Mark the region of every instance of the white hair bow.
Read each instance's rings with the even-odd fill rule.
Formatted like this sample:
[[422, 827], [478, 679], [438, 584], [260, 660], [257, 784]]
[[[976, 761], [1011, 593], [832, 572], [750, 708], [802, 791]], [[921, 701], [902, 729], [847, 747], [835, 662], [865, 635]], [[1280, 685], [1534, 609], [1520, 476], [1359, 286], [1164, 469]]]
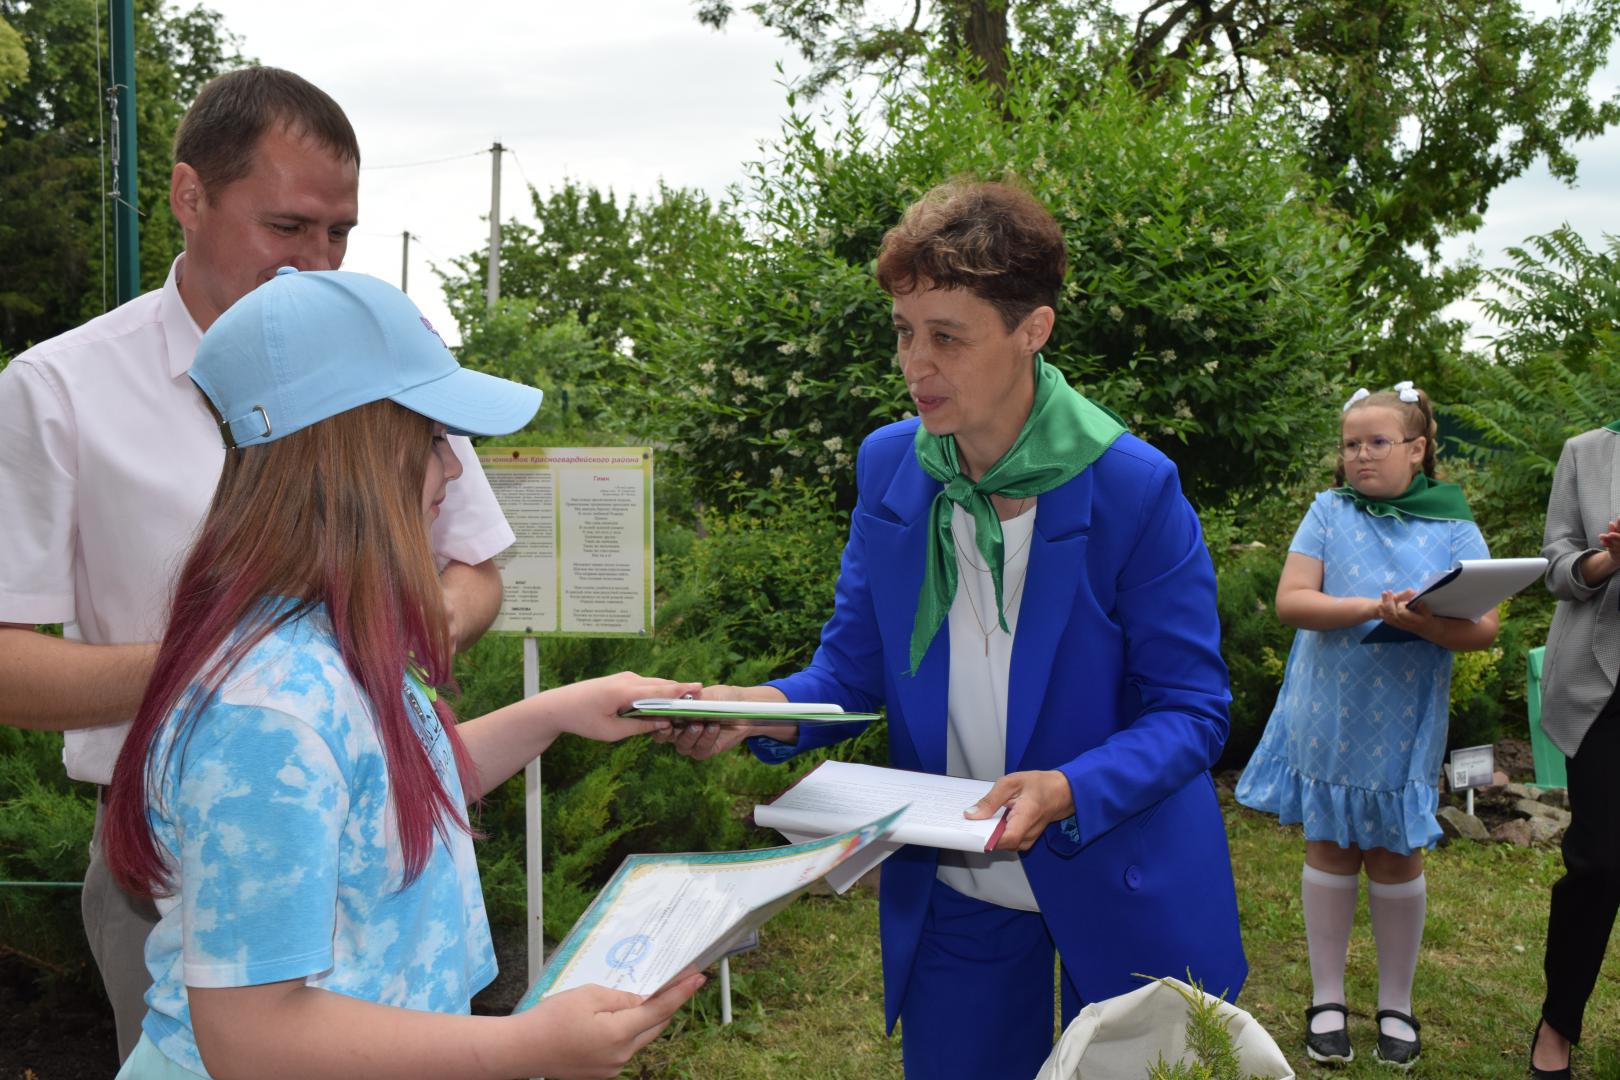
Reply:
[[[1344, 404], [1341, 411], [1348, 411], [1348, 409], [1360, 401], [1370, 396], [1370, 392], [1367, 388], [1363, 387], [1355, 391], [1349, 399]], [[1406, 385], [1410, 386], [1410, 382]]]
[[1400, 401], [1415, 404], [1419, 402], [1419, 395], [1411, 380], [1406, 380], [1395, 384], [1393, 388], [1398, 394]]

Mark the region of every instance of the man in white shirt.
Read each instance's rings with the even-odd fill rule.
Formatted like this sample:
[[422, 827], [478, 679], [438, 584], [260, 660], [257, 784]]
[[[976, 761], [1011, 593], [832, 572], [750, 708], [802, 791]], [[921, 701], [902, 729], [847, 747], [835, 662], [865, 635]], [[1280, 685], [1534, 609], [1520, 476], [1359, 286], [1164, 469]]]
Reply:
[[[0, 724], [65, 731], [64, 764], [73, 778], [107, 785], [128, 725], [141, 700], [164, 627], [172, 582], [210, 503], [226, 451], [215, 419], [187, 376], [199, 338], [224, 310], [283, 266], [309, 270], [338, 269], [357, 218], [358, 143], [347, 119], [332, 98], [298, 76], [272, 68], [248, 68], [217, 77], [202, 90], [177, 131], [169, 202], [186, 240], [164, 286], [16, 357], [0, 375], [0, 673]], [[514, 540], [466, 439], [454, 438], [464, 474], [451, 488], [433, 533], [451, 628], [459, 648], [477, 639], [498, 612], [502, 589], [492, 558]], [[93, 842], [83, 901], [86, 932], [115, 1011], [121, 1060], [138, 1040], [149, 978], [142, 958], [146, 933], [157, 917], [149, 899], [126, 895], [113, 883]], [[35, 625], [65, 623], [63, 639], [36, 633]]]

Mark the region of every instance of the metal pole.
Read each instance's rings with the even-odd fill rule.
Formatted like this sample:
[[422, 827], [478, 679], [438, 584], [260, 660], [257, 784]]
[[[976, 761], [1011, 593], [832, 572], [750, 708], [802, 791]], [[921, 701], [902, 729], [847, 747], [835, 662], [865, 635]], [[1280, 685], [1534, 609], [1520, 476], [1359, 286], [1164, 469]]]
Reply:
[[492, 311], [499, 298], [500, 292], [500, 205], [502, 146], [497, 140], [492, 147], [492, 185], [490, 217], [490, 234], [487, 266], [487, 307]]
[[[532, 985], [544, 967], [543, 944], [543, 924], [541, 784], [541, 759], [537, 757], [525, 767], [525, 822], [528, 925], [528, 982]], [[539, 667], [537, 639], [526, 635], [522, 640], [523, 664], [523, 692], [525, 699], [539, 694]]]
[[134, 26], [133, 0], [108, 0], [110, 7], [110, 34], [112, 81], [108, 94], [111, 111], [111, 159], [113, 163], [112, 190], [105, 196], [113, 199], [116, 246], [115, 266], [116, 300], [119, 305], [136, 297], [140, 291], [139, 241], [135, 95]]
[[408, 276], [410, 233], [406, 229], [402, 234], [402, 247], [401, 292], [408, 292]]

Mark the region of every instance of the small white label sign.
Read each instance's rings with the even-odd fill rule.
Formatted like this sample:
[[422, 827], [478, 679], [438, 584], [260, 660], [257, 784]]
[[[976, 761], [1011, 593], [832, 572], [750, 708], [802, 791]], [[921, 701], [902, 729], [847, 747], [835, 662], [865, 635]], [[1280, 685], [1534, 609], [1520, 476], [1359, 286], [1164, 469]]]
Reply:
[[1487, 786], [1493, 782], [1495, 770], [1493, 745], [1454, 749], [1451, 754], [1450, 767], [1451, 786], [1454, 791]]

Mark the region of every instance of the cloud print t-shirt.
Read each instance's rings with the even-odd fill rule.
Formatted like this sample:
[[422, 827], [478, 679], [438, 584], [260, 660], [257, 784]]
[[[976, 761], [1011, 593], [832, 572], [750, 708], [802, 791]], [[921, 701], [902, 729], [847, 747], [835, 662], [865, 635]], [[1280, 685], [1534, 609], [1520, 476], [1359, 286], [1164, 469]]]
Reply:
[[[154, 743], [150, 815], [161, 854], [178, 875], [174, 895], [157, 901], [161, 918], [146, 944], [146, 961], [154, 979], [143, 1030], [174, 1063], [204, 1073], [190, 1022], [185, 986], [219, 988], [304, 979], [307, 985], [378, 1003], [434, 1012], [468, 1012], [472, 995], [493, 980], [496, 967], [471, 839], [463, 828], [440, 830], [422, 874], [403, 889], [403, 858], [383, 750], [367, 699], [345, 668], [324, 609], [279, 627], [251, 650], [169, 754], [176, 735], [173, 718]], [[448, 740], [426, 696], [408, 677], [401, 693], [443, 785], [459, 807], [465, 802]]]

